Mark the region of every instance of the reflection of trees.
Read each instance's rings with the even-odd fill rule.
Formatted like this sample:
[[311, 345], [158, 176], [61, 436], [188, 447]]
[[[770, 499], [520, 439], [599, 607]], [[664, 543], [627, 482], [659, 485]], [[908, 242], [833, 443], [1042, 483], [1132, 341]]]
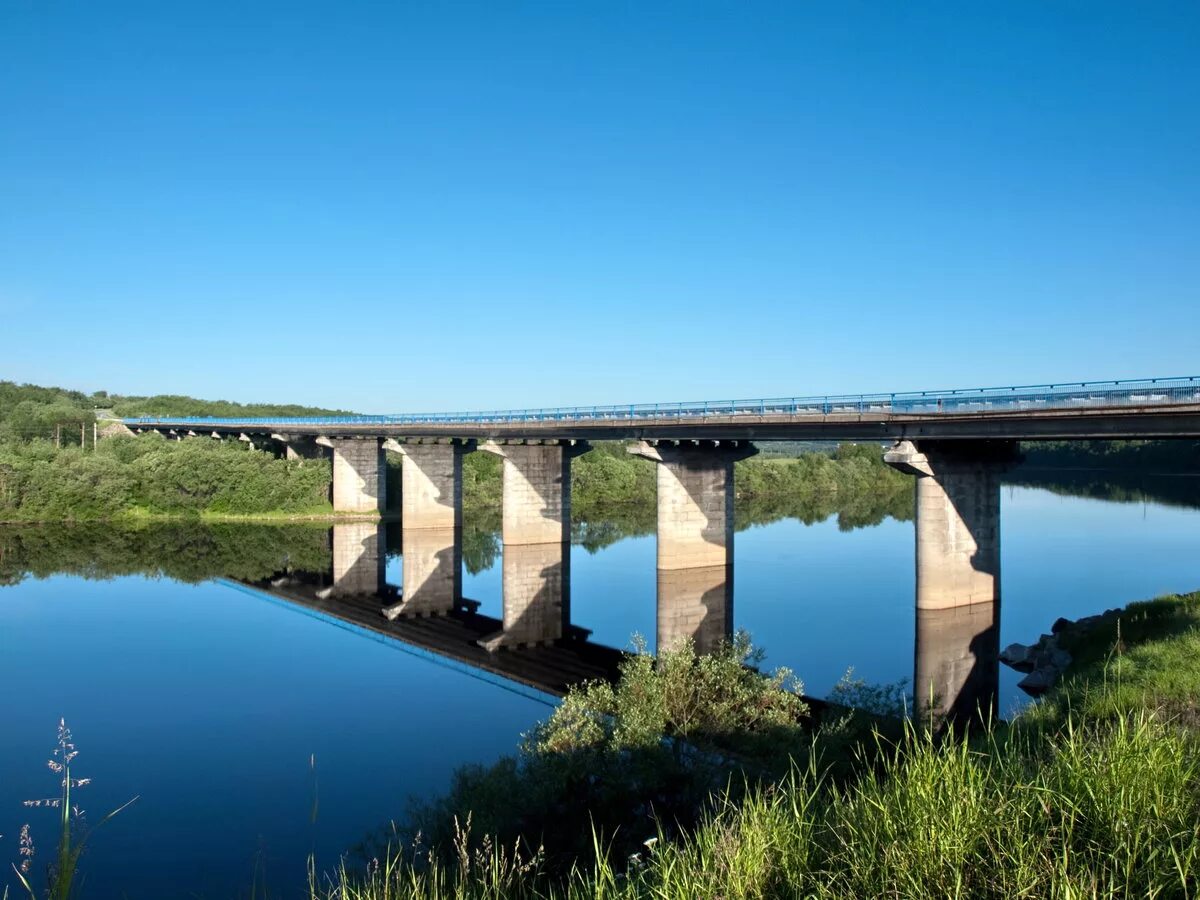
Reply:
[[1200, 479], [1197, 475], [1148, 473], [1132, 469], [1044, 468], [1026, 464], [1006, 474], [1003, 480], [1005, 484], [1043, 489], [1060, 495], [1083, 497], [1121, 503], [1153, 502], [1175, 507], [1200, 508]]
[[462, 545], [462, 559], [467, 572], [475, 575], [492, 567], [499, 558], [501, 550], [501, 508], [497, 505], [474, 506], [464, 506]]
[[257, 581], [285, 569], [325, 571], [331, 564], [327, 527], [306, 525], [216, 524], [173, 522], [140, 527], [119, 526], [111, 524], [62, 524], [0, 528], [0, 584], [15, 583], [26, 575], [44, 577], [60, 573], [99, 579], [128, 575], [148, 575], [194, 583], [219, 576]]

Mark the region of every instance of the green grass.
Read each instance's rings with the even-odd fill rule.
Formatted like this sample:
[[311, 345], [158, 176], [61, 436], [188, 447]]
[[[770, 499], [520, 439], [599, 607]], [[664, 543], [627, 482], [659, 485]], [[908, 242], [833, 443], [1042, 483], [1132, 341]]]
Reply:
[[[313, 900], [397, 900], [401, 898], [765, 898], [1059, 898], [1192, 897], [1200, 893], [1200, 735], [1193, 709], [1200, 681], [1200, 593], [1133, 604], [1108, 628], [1076, 641], [1070, 676], [1037, 707], [1010, 725], [997, 724], [961, 739], [936, 740], [919, 725], [909, 724], [902, 739], [858, 747], [853, 776], [845, 777], [829, 766], [830, 733], [794, 735], [796, 757], [804, 760], [781, 779], [732, 782], [713, 797], [690, 828], [646, 813], [633, 854], [620, 834], [594, 820], [580, 837], [592, 848], [565, 868], [534, 843], [474, 839], [468, 827], [469, 794], [459, 794], [457, 827], [439, 853], [397, 838], [367, 871], [342, 871], [312, 885]], [[636, 746], [659, 746], [648, 735], [673, 729], [654, 691], [686, 683], [677, 670], [654, 676], [635, 664], [615, 691], [588, 699], [581, 692], [536, 735], [541, 753], [557, 759], [601, 746], [628, 757], [632, 743], [617, 737], [632, 728]], [[592, 768], [597, 780], [612, 777], [612, 770]], [[501, 791], [498, 796], [511, 805], [518, 797]]]
[[1125, 716], [1142, 709], [1157, 709], [1162, 715], [1193, 726], [1200, 725], [1200, 591], [1129, 604], [1118, 618], [1104, 621], [1081, 637], [1063, 636], [1062, 645], [1074, 658], [1060, 686], [1027, 715], [1030, 720], [1055, 722], [1074, 714], [1076, 718], [1093, 722]]

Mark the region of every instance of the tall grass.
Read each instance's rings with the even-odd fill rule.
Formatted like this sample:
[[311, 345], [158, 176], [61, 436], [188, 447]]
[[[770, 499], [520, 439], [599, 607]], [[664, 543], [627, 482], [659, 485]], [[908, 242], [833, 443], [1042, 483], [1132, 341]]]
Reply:
[[[368, 873], [343, 871], [312, 890], [312, 900], [400, 900], [404, 898], [621, 898], [625, 900], [815, 898], [1190, 898], [1200, 895], [1200, 733], [1195, 712], [1200, 680], [1200, 593], [1130, 605], [1120, 620], [1077, 640], [1075, 670], [1054, 694], [1011, 724], [994, 723], [965, 735], [942, 734], [932, 723], [909, 721], [900, 734], [847, 742], [836, 719], [816, 733], [790, 732], [792, 767], [782, 779], [735, 777], [686, 825], [660, 814], [648, 840], [631, 853], [627, 818], [615, 834], [592, 822], [591, 832], [577, 835], [593, 847], [568, 867], [546, 865], [543, 855], [476, 844], [471, 865], [448, 865], [447, 856], [390, 846]], [[634, 659], [617, 688], [578, 692], [535, 736], [539, 774], [555, 759], [587, 746], [629, 761], [634, 746], [650, 746], [658, 733], [687, 734], [676, 714], [663, 716], [665, 690], [687, 697], [694, 682], [683, 659], [656, 666]], [[745, 724], [726, 719], [721, 678], [700, 691], [700, 708], [716, 710], [696, 734], [715, 749]], [[751, 699], [772, 688], [770, 679], [752, 684]], [[781, 719], [759, 731], [779, 740]], [[471, 793], [456, 794], [457, 809], [470, 809]], [[619, 768], [594, 768], [599, 780], [621, 773]], [[505, 801], [520, 809], [520, 798], [510, 792]], [[855, 753], [851, 766], [836, 754]]]
[[892, 751], [879, 771], [841, 788], [823, 779], [815, 766], [795, 770], [779, 785], [751, 789], [740, 801], [721, 804], [692, 833], [670, 839], [665, 831], [634, 859], [598, 852], [598, 862], [555, 882], [538, 876], [535, 857], [521, 862], [512, 850], [490, 849], [453, 868], [431, 856], [421, 863], [394, 851], [364, 876], [343, 872], [323, 886], [314, 884], [312, 896], [324, 900], [399, 900], [403, 898], [692, 898], [957, 898], [1188, 898], [1196, 895], [1200, 885], [1200, 747], [1194, 734], [1148, 710], [1133, 716], [1090, 728], [1069, 727], [1054, 738], [994, 732], [976, 745], [966, 741], [931, 742], [913, 725], [902, 748]]
[[85, 812], [72, 800], [73, 792], [90, 785], [91, 778], [77, 778], [72, 775], [72, 765], [78, 754], [71, 732], [64, 720], [60, 720], [57, 743], [47, 763], [51, 772], [61, 777], [57, 796], [25, 801], [23, 806], [56, 810], [58, 819], [57, 840], [53, 858], [45, 865], [44, 887], [34, 887], [43, 881], [35, 875], [34, 860], [36, 853], [30, 824], [22, 826], [19, 841], [20, 863], [12, 866], [20, 887], [31, 900], [43, 897], [49, 900], [68, 900], [74, 895], [80, 858], [92, 833], [136, 801], [136, 797], [106, 815], [92, 828], [86, 827]]

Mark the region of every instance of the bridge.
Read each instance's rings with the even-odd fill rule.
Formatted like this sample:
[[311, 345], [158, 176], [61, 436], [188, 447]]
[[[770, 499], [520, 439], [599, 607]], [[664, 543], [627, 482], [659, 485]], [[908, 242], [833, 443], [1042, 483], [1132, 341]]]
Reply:
[[[863, 395], [378, 416], [274, 418], [141, 417], [123, 420], [134, 431], [156, 431], [173, 438], [236, 439], [294, 457], [333, 457], [333, 506], [336, 513], [376, 516], [384, 509], [384, 454], [400, 454], [405, 578], [411, 565], [421, 580], [461, 580], [462, 455], [478, 450], [503, 458], [502, 538], [505, 562], [533, 556], [543, 572], [563, 571], [569, 560], [571, 460], [588, 450], [588, 440], [625, 440], [632, 452], [657, 466], [657, 565], [660, 581], [682, 580], [693, 585], [691, 610], [676, 604], [680, 615], [704, 619], [732, 582], [734, 463], [756, 453], [756, 442], [779, 440], [843, 440], [891, 442], [884, 461], [915, 478], [917, 617], [957, 609], [965, 621], [993, 622], [1000, 603], [1000, 474], [1018, 460], [1018, 441], [1064, 439], [1200, 438], [1200, 376], [1122, 381]], [[959, 662], [955, 674], [937, 675], [947, 707], [953, 707], [955, 679], [974, 669]], [[415, 544], [421, 534], [441, 536], [420, 544], [443, 548], [431, 557]], [[506, 628], [491, 649], [503, 645]]]

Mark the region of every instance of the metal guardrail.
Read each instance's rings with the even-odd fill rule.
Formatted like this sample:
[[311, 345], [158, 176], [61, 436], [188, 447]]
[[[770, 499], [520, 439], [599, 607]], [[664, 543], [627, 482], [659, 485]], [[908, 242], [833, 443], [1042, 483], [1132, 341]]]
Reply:
[[571, 407], [493, 411], [323, 417], [190, 417], [146, 416], [123, 419], [126, 425], [186, 424], [191, 425], [377, 425], [434, 424], [498, 424], [534, 422], [613, 423], [647, 420], [737, 417], [742, 415], [796, 417], [875, 414], [912, 414], [925, 415], [1075, 409], [1090, 407], [1141, 406], [1200, 403], [1200, 376], [931, 391], [740, 400]]

